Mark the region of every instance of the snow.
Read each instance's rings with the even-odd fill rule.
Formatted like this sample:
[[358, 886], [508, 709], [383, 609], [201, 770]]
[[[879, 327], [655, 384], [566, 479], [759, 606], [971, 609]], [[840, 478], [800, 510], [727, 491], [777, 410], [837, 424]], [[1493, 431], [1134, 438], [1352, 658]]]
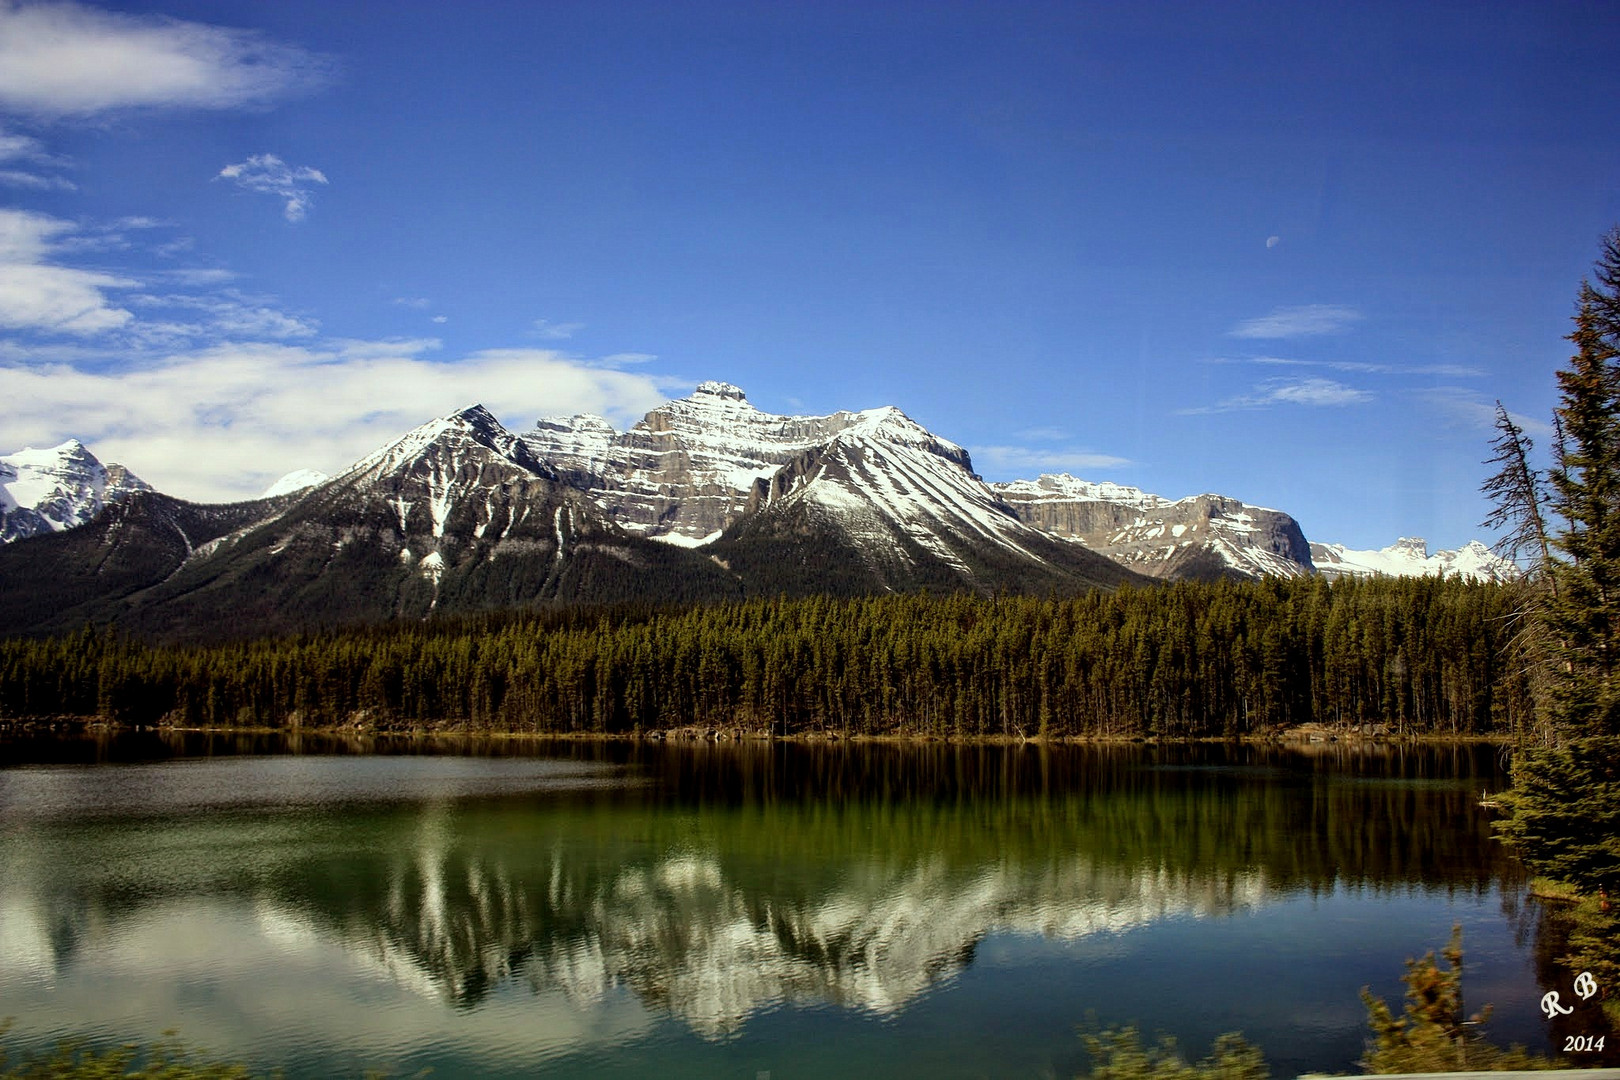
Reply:
[[271, 498], [304, 490], [322, 483], [329, 479], [327, 475], [316, 470], [301, 469], [288, 473], [269, 486], [260, 497]]
[[719, 539], [724, 531], [718, 529], [707, 535], [695, 539], [673, 532], [660, 534], [650, 538], [675, 546], [690, 549], [704, 546]]

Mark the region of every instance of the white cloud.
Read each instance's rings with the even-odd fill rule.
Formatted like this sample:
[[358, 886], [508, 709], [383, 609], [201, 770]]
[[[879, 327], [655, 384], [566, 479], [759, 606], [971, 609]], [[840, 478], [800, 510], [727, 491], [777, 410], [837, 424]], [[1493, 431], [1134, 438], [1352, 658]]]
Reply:
[[1318, 378], [1299, 379], [1273, 379], [1260, 383], [1253, 393], [1229, 398], [1211, 406], [1178, 410], [1184, 415], [1214, 414], [1234, 411], [1264, 409], [1284, 405], [1296, 405], [1314, 407], [1340, 407], [1366, 403], [1375, 399], [1372, 393], [1328, 379]]
[[133, 317], [129, 311], [110, 305], [103, 290], [133, 286], [138, 283], [104, 273], [61, 266], [48, 261], [58, 239], [74, 231], [71, 223], [28, 211], [0, 209], [0, 328], [80, 335], [98, 334], [125, 326]]
[[320, 170], [306, 166], [289, 166], [274, 154], [251, 155], [243, 162], [225, 166], [217, 175], [215, 179], [229, 179], [244, 189], [255, 193], [270, 194], [285, 200], [284, 215], [289, 222], [297, 222], [304, 218], [312, 201], [312, 183], [327, 184], [329, 180]]
[[1034, 449], [1022, 446], [970, 446], [975, 467], [982, 471], [1022, 478], [1046, 472], [1068, 472], [1075, 473], [1099, 469], [1108, 469], [1130, 464], [1129, 459], [1075, 448]]
[[1363, 318], [1358, 309], [1345, 305], [1323, 305], [1319, 304], [1277, 308], [1270, 315], [1245, 321], [1230, 331], [1230, 336], [1252, 339], [1281, 339], [1337, 333]]
[[254, 32], [162, 17], [146, 17], [112, 13], [74, 3], [20, 3], [15, 0], [0, 0], [0, 107], [43, 117], [84, 116], [130, 107], [176, 107], [229, 108], [262, 103], [290, 92], [320, 85], [331, 76], [330, 61]]
[[479, 401], [510, 425], [526, 428], [539, 415], [597, 413], [625, 427], [668, 398], [657, 378], [598, 366], [548, 350], [491, 350], [446, 363], [421, 357], [436, 341], [397, 342], [347, 342], [321, 349], [285, 344], [226, 345], [179, 354], [134, 369], [106, 370], [79, 363], [0, 363], [0, 399], [9, 403], [0, 417], [0, 448], [53, 444], [73, 435], [90, 444], [98, 457], [122, 463], [164, 491], [187, 498], [217, 500], [253, 497], [278, 477], [295, 468], [313, 468], [333, 474], [412, 427]]
[[444, 315], [436, 315], [431, 318], [432, 322], [436, 324], [443, 324], [448, 322], [448, 317]]
[[539, 337], [549, 340], [563, 340], [571, 338], [577, 332], [585, 328], [585, 324], [577, 322], [552, 323], [545, 319], [539, 319], [535, 321], [533, 329]]

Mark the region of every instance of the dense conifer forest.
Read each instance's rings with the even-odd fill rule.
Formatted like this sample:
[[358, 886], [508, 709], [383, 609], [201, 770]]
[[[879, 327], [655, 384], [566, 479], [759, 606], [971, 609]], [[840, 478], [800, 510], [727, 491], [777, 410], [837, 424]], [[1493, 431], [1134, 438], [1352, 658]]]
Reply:
[[101, 629], [58, 638], [0, 640], [0, 715], [13, 718], [92, 714], [127, 723], [238, 727], [431, 726], [546, 733], [632, 733], [695, 726], [778, 734], [985, 736], [1234, 737], [1312, 722], [1346, 728], [1368, 724], [1394, 735], [1502, 735], [1529, 721], [1529, 689], [1511, 656], [1514, 627], [1509, 590], [1456, 578], [1185, 583], [1064, 598], [897, 595], [860, 599], [809, 598], [749, 601], [674, 609], [579, 610], [366, 627], [205, 647], [152, 647]]

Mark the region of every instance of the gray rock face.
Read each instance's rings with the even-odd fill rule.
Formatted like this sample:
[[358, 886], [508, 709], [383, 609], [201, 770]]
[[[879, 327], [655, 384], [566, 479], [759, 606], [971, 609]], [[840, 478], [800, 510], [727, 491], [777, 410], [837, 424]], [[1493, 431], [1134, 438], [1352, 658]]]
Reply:
[[1313, 572], [1310, 547], [1297, 523], [1289, 515], [1216, 494], [1204, 494], [1173, 501], [1121, 485], [1088, 483], [1064, 474], [1045, 475], [1034, 481], [1019, 481], [991, 485], [1000, 497], [1024, 521], [1055, 536], [1078, 542], [1143, 574], [1159, 578], [1297, 576]]
[[591, 415], [543, 418], [521, 437], [537, 457], [549, 463], [572, 485], [586, 489], [615, 523], [636, 534], [688, 546], [713, 538], [745, 512], [755, 481], [768, 478], [800, 453], [835, 436], [866, 415], [842, 412], [826, 416], [778, 416], [761, 412], [748, 402], [742, 389], [723, 382], [703, 382], [691, 397], [661, 405], [626, 432], [617, 432], [605, 419]]

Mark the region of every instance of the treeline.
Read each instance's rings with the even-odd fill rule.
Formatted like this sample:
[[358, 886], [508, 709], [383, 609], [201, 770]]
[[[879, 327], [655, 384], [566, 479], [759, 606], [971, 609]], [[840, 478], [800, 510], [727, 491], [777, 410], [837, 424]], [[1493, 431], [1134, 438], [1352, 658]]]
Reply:
[[1066, 598], [901, 595], [849, 600], [817, 598], [741, 602], [676, 610], [541, 614], [371, 627], [200, 648], [151, 647], [100, 629], [61, 638], [0, 641], [0, 710], [5, 716], [98, 715], [125, 722], [212, 726], [365, 725], [382, 728], [449, 722], [487, 730], [621, 733], [697, 725], [796, 733], [1207, 737], [1240, 735], [1309, 722], [1384, 725], [1394, 734], [1503, 733], [1527, 718], [1528, 692], [1508, 656], [1512, 607], [1502, 587], [1429, 578], [1187, 583]]

